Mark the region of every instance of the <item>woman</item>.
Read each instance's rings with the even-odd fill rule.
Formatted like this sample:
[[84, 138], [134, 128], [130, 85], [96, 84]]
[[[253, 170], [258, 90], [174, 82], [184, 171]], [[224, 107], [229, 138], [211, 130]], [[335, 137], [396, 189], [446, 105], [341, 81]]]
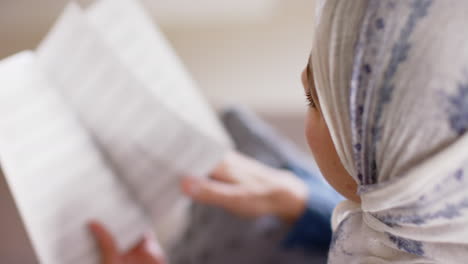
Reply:
[[[464, 33], [468, 24], [468, 2], [455, 0], [367, 1], [363, 0], [349, 1], [328, 0], [318, 3], [314, 43], [309, 63], [302, 76], [305, 92], [310, 103], [307, 119], [307, 139], [321, 172], [331, 185], [348, 199], [334, 209], [332, 224], [334, 235], [329, 254], [329, 263], [465, 263], [468, 256], [468, 180], [465, 172], [468, 166], [468, 137], [465, 132], [468, 128], [468, 37]], [[216, 171], [211, 180], [185, 179], [182, 189], [196, 201], [217, 205], [242, 215], [253, 216], [274, 213], [293, 224], [313, 207], [314, 190], [309, 190], [292, 175], [266, 167], [233, 153]], [[104, 263], [164, 263], [141, 245], [123, 257], [112, 246], [109, 235], [98, 225], [92, 225], [103, 250]], [[150, 257], [149, 261], [130, 262], [125, 257]], [[270, 177], [279, 173], [282, 177]]]

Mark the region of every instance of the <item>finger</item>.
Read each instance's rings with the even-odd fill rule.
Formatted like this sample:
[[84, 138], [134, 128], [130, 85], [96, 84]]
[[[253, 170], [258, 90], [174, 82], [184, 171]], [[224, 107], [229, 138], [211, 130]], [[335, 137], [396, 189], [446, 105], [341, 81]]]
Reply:
[[223, 160], [213, 171], [210, 176], [212, 178], [221, 181], [232, 183], [239, 183], [244, 176], [246, 170], [250, 169], [251, 165], [247, 162], [248, 158], [237, 152], [233, 151], [227, 153]]
[[195, 178], [187, 178], [183, 180], [183, 191], [191, 197], [196, 201], [207, 204], [219, 206], [226, 208], [230, 208], [233, 203], [235, 203], [237, 198], [241, 196], [242, 192], [238, 186], [230, 184], [222, 183], [212, 180], [201, 179]]
[[230, 169], [229, 165], [225, 160], [224, 162], [220, 164], [211, 172], [210, 177], [212, 179], [213, 179], [224, 182], [231, 183], [236, 183], [238, 182], [235, 177], [235, 176]]
[[212, 172], [211, 177], [212, 178], [220, 181], [232, 183], [244, 183], [248, 182], [255, 181], [257, 177], [262, 175], [269, 174], [269, 172], [265, 170], [265, 166], [257, 161], [236, 152], [232, 152], [227, 154], [223, 162]]
[[113, 264], [115, 259], [118, 258], [119, 252], [114, 240], [112, 236], [103, 225], [95, 221], [89, 222], [89, 228], [93, 235], [99, 247], [101, 252], [102, 262], [104, 264]]

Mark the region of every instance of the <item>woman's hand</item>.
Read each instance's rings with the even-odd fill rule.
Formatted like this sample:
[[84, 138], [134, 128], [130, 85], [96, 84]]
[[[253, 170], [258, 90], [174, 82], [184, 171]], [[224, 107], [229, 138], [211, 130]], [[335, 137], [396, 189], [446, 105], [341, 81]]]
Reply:
[[186, 177], [182, 182], [182, 188], [184, 192], [197, 202], [218, 206], [241, 216], [252, 217], [256, 217], [264, 215], [275, 215], [287, 222], [293, 222], [298, 219], [305, 209], [308, 193], [308, 189], [304, 182], [291, 173], [281, 170], [270, 168], [256, 161], [237, 153], [230, 153], [225, 160], [213, 173], [210, 179], [202, 179], [191, 177]]
[[101, 263], [104, 264], [166, 264], [165, 258], [160, 247], [157, 243], [152, 235], [147, 235], [129, 251], [122, 253], [119, 251], [111, 234], [107, 231], [105, 227], [96, 222], [91, 222], [89, 225], [89, 230], [93, 233], [101, 252]]

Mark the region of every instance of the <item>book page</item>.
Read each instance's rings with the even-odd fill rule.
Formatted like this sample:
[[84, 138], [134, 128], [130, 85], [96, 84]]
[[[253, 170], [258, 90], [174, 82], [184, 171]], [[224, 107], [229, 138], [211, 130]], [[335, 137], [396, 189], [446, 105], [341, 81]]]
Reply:
[[226, 145], [230, 146], [231, 142], [224, 129], [207, 103], [198, 90], [194, 82], [184, 68], [181, 62], [156, 24], [154, 24], [150, 17], [139, 4], [139, 1], [131, 0], [99, 0], [89, 7], [86, 13], [92, 23], [109, 44], [114, 51], [144, 85], [149, 88], [161, 103], [165, 104], [175, 113], [205, 134], [206, 134]]
[[[115, 54], [87, 21], [86, 17], [78, 6], [70, 5], [58, 23], [38, 50], [39, 61], [50, 77], [58, 87], [64, 98], [75, 110], [83, 124], [91, 131], [103, 151], [107, 153], [114, 166], [133, 191], [134, 195], [143, 203], [155, 221], [160, 239], [166, 239], [162, 233], [172, 223], [171, 212], [180, 203], [184, 201], [178, 187], [181, 174], [203, 176], [208, 174], [222, 158], [226, 150], [225, 146], [187, 122], [165, 104], [149, 90]], [[172, 100], [177, 100], [177, 96], [173, 96]], [[171, 232], [177, 232], [172, 228]]]
[[104, 222], [115, 235], [121, 248], [127, 248], [139, 239], [144, 231], [150, 230], [149, 220], [106, 164], [106, 161], [96, 148], [93, 141], [79, 123], [61, 97], [47, 81], [35, 62], [34, 53], [27, 52], [16, 55], [0, 63], [0, 160], [20, 213], [37, 254], [40, 263], [55, 264], [71, 263], [88, 264], [98, 263], [96, 247], [86, 227], [86, 223], [93, 218]]

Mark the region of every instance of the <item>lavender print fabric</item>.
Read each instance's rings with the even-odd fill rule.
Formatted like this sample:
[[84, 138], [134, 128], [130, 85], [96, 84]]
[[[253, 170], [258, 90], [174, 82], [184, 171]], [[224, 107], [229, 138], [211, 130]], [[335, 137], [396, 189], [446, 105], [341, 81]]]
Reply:
[[468, 2], [453, 0], [415, 0], [399, 1], [360, 0], [350, 1], [329, 0], [318, 3], [314, 43], [311, 59], [316, 89], [324, 117], [343, 165], [358, 184], [361, 204], [345, 201], [336, 207], [333, 219], [334, 236], [329, 256], [329, 263], [465, 263], [468, 258], [468, 125], [468, 37], [466, 33], [468, 22]]

